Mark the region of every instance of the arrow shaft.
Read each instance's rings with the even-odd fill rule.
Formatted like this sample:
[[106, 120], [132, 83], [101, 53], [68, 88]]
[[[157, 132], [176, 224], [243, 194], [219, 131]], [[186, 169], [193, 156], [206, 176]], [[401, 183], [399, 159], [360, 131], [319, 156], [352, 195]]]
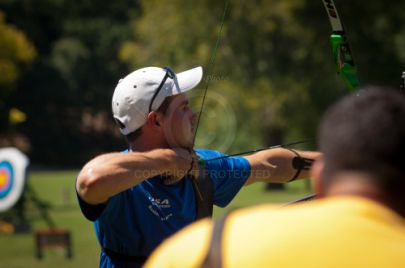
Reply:
[[231, 157], [239, 156], [249, 154], [271, 149], [288, 147], [299, 144], [307, 143], [312, 141], [314, 140], [300, 140], [302, 141], [297, 141], [289, 143], [276, 145], [268, 147], [251, 150], [237, 153], [223, 156], [218, 157], [205, 160], [202, 160], [205, 162], [223, 159]]

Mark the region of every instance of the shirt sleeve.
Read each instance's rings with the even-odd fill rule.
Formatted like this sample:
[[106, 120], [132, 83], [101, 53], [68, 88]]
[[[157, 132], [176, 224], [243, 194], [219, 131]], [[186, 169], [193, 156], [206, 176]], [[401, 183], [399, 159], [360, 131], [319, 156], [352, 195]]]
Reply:
[[[229, 157], [220, 159], [206, 162], [206, 169], [213, 182], [214, 190], [214, 194], [213, 201], [215, 205], [222, 207], [228, 205], [246, 182], [250, 174], [250, 164], [245, 158], [241, 157]], [[224, 156], [225, 155], [215, 151], [209, 151], [208, 155], [206, 150], [202, 158], [206, 160], [217, 157]]]
[[[97, 220], [106, 209], [107, 208], [113, 207], [113, 203], [117, 203], [119, 198], [118, 197], [110, 198], [106, 203], [94, 205], [86, 202], [80, 197], [75, 186], [76, 194], [79, 206], [81, 210], [83, 215], [90, 221], [94, 221]], [[122, 153], [128, 153], [128, 150], [124, 150], [126, 151], [122, 151]], [[110, 210], [112, 209], [107, 209]]]
[[101, 204], [97, 204], [95, 205], [87, 203], [86, 201], [82, 199], [78, 193], [76, 187], [76, 195], [78, 202], [80, 208], [83, 215], [90, 221], [94, 221], [98, 219], [102, 214], [110, 213], [117, 204], [121, 201], [123, 193], [120, 193], [108, 199], [107, 202]]
[[76, 189], [76, 194], [80, 208], [84, 216], [90, 221], [95, 221], [101, 214], [104, 210], [106, 206], [106, 203], [94, 205], [88, 203], [83, 200], [79, 195]]

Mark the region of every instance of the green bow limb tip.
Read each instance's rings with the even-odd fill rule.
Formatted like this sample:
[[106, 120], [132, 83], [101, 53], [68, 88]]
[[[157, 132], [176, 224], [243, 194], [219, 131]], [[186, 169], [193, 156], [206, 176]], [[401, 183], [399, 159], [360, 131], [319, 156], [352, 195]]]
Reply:
[[337, 34], [332, 34], [330, 37], [330, 41], [332, 45], [332, 49], [334, 60], [336, 66], [337, 72], [343, 80], [350, 91], [355, 91], [360, 85], [360, 83], [357, 74], [357, 68], [354, 63], [348, 44], [346, 41], [344, 36]]
[[353, 91], [357, 90], [360, 85], [357, 75], [357, 70], [356, 66], [354, 66], [348, 63], [344, 63], [342, 69], [341, 67], [339, 71], [338, 69], [338, 74], [341, 76], [349, 90], [353, 92]]

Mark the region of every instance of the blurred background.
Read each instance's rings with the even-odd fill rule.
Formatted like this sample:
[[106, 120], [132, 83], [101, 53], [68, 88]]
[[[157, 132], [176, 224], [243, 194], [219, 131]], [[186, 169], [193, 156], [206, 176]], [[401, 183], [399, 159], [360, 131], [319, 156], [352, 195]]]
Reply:
[[[27, 181], [56, 226], [70, 230], [73, 240], [73, 259], [65, 259], [63, 251], [48, 250], [42, 260], [36, 259], [33, 234], [0, 234], [0, 267], [78, 267], [97, 267], [99, 249], [91, 224], [82, 217], [76, 204], [74, 182], [78, 171], [85, 162], [100, 153], [124, 150], [126, 145], [111, 117], [111, 97], [117, 81], [135, 69], [147, 66], [171, 66], [176, 72], [200, 65], [205, 68], [204, 80], [191, 95], [192, 109], [199, 111], [204, 90], [208, 87], [207, 99], [201, 119], [196, 146], [224, 151], [230, 153], [299, 140], [315, 138], [318, 121], [327, 107], [348, 92], [343, 83], [336, 74], [329, 41], [331, 26], [321, 1], [305, 0], [270, 0], [252, 1], [230, 0], [224, 21], [218, 48], [214, 49], [221, 26], [226, 1], [200, 0], [143, 1], [127, 0], [85, 0], [79, 1], [57, 0], [0, 0], [0, 147], [16, 147], [27, 155], [31, 162]], [[341, 1], [335, 0], [337, 8], [344, 23], [358, 69], [361, 85], [378, 84], [399, 87], [401, 74], [405, 69], [405, 1]], [[265, 192], [263, 184], [246, 187], [229, 208], [235, 208], [262, 202], [285, 202], [309, 193], [308, 183], [304, 181], [288, 185], [286, 190], [279, 192]], [[26, 204], [25, 219], [34, 230], [48, 225], [38, 205]], [[302, 149], [316, 149], [316, 143], [302, 145]], [[217, 210], [216, 215], [225, 212]]]

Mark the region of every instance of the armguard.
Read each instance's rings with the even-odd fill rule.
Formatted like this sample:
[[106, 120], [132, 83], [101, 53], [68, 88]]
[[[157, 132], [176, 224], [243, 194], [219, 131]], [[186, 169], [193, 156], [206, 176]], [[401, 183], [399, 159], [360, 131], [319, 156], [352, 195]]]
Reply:
[[288, 150], [292, 152], [296, 155], [292, 160], [292, 167], [297, 170], [295, 174], [288, 182], [294, 181], [299, 175], [302, 169], [303, 170], [309, 170], [312, 165], [314, 161], [314, 159], [305, 158], [300, 156], [296, 151], [292, 149], [286, 148]]

